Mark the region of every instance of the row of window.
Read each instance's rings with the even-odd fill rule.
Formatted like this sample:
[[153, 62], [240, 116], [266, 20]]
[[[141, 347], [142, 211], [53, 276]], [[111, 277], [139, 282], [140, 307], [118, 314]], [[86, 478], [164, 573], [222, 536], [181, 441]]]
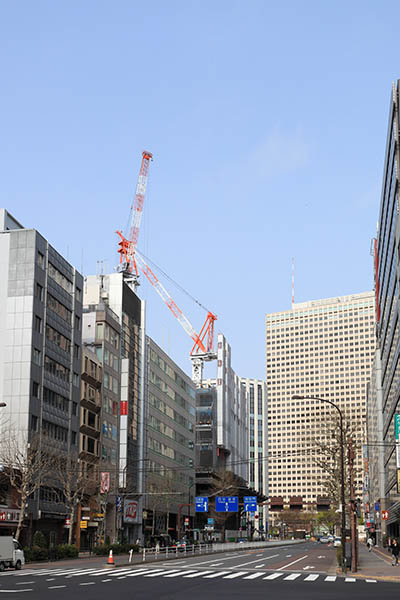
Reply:
[[119, 348], [119, 335], [117, 331], [116, 331], [106, 323], [96, 323], [96, 340], [102, 340], [104, 339], [109, 342], [114, 346], [115, 350]]
[[50, 438], [67, 443], [68, 441], [68, 429], [54, 423], [44, 420], [42, 422], [42, 434]]
[[157, 431], [166, 436], [179, 443], [187, 448], [193, 449], [193, 441], [187, 438], [168, 425], [167, 425], [152, 415], [150, 414], [148, 422], [149, 427]]
[[106, 372], [104, 372], [103, 377], [103, 382], [104, 388], [109, 390], [113, 392], [114, 394], [118, 394], [118, 390], [119, 384], [118, 378], [112, 376]]
[[105, 420], [103, 420], [102, 431], [104, 439], [105, 438], [112, 439], [113, 441], [117, 441], [118, 439], [118, 431], [116, 426], [112, 424]]
[[47, 295], [47, 306], [54, 312], [70, 325], [72, 317], [72, 312], [63, 304], [55, 298], [49, 293]]
[[194, 416], [195, 414], [195, 410], [194, 406], [187, 401], [181, 396], [177, 393], [164, 381], [152, 370], [150, 370], [150, 381], [179, 405], [185, 409], [188, 413]]
[[71, 345], [71, 341], [62, 334], [49, 325], [46, 325], [46, 335], [47, 339], [54, 343], [63, 350], [68, 353], [70, 353]]
[[53, 375], [66, 382], [69, 382], [70, 373], [70, 369], [59, 363], [46, 355], [45, 358], [44, 369], [49, 373]]
[[153, 393], [149, 392], [149, 403], [155, 408], [164, 414], [189, 431], [194, 431], [193, 423], [180, 414], [171, 407], [165, 402], [156, 397]]
[[170, 447], [156, 439], [149, 437], [148, 440], [148, 448], [156, 453], [175, 461], [180, 464], [191, 467], [193, 466], [193, 460], [182, 454]]
[[191, 386], [187, 384], [185, 380], [177, 373], [175, 372], [173, 368], [152, 349], [150, 351], [150, 358], [152, 362], [153, 362], [174, 381], [193, 398], [195, 398], [195, 392]]
[[71, 281], [62, 273], [51, 263], [49, 261], [48, 266], [48, 275], [59, 285], [68, 293], [72, 293], [73, 289], [73, 285]]

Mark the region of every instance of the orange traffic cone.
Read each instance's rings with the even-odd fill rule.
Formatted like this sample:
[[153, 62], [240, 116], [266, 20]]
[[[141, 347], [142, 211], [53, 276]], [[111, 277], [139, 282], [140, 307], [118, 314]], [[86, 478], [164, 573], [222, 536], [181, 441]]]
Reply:
[[107, 566], [111, 566], [114, 567], [115, 565], [115, 563], [113, 557], [113, 553], [111, 549], [109, 552], [108, 562], [107, 560]]

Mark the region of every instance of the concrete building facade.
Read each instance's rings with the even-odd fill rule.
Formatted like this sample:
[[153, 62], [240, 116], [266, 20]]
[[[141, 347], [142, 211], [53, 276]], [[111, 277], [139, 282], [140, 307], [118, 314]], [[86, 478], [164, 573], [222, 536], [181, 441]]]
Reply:
[[[363, 433], [362, 423], [366, 413], [366, 386], [370, 373], [375, 347], [374, 325], [375, 321], [373, 291], [351, 295], [293, 304], [292, 310], [266, 314], [266, 380], [268, 389], [269, 487], [271, 502], [271, 511], [286, 508], [316, 508], [326, 492], [321, 483], [328, 477], [315, 463], [315, 447], [306, 452], [304, 448], [304, 438], [321, 439], [324, 423], [336, 415], [335, 409], [317, 400], [293, 400], [292, 395], [317, 396], [329, 399], [341, 409], [345, 418], [355, 424], [359, 423], [356, 442], [361, 445]], [[360, 452], [356, 461], [356, 467], [362, 470], [362, 457]], [[362, 493], [360, 480], [357, 493]]]
[[[264, 496], [269, 497], [268, 474], [268, 402], [266, 381], [246, 378], [241, 378], [241, 384], [245, 389], [245, 393], [247, 398], [248, 416], [249, 444], [248, 454], [249, 458], [249, 486], [257, 491]], [[268, 501], [265, 504], [258, 507], [258, 524], [256, 521], [256, 528], [266, 532], [268, 528]]]
[[[395, 420], [400, 411], [400, 398], [399, 387], [400, 381], [399, 340], [400, 325], [399, 312], [399, 288], [400, 266], [399, 254], [400, 240], [399, 197], [400, 137], [400, 79], [393, 84], [390, 101], [388, 125], [377, 238], [375, 250], [375, 276], [377, 336], [377, 348], [375, 366], [370, 385], [370, 403], [368, 409], [368, 457], [369, 467], [368, 490], [368, 501], [364, 507], [372, 528], [376, 528], [378, 540], [386, 533], [392, 536], [400, 536], [400, 465], [396, 458]], [[382, 511], [388, 509], [389, 517], [385, 522], [381, 519]], [[375, 485], [374, 478], [379, 472], [379, 486]]]
[[196, 393], [194, 385], [191, 380], [153, 340], [147, 336], [146, 341], [147, 372], [146, 389], [146, 492], [144, 503], [146, 514], [144, 521], [144, 531], [146, 539], [158, 534], [168, 534], [174, 539], [181, 537], [184, 532], [188, 533], [192, 530], [194, 512], [190, 510], [190, 504], [194, 503], [195, 489], [195, 401]]
[[[120, 374], [121, 380], [119, 406], [119, 452], [117, 469], [119, 480], [119, 498], [121, 498], [121, 514], [117, 516], [121, 523], [122, 537], [129, 542], [134, 542], [142, 536], [142, 517], [144, 486], [144, 435], [145, 419], [144, 396], [145, 374], [145, 305], [135, 293], [132, 279], [124, 273], [114, 273], [106, 275], [85, 277], [84, 290], [84, 306], [88, 307], [106, 304], [118, 319], [120, 326]], [[112, 382], [118, 377], [110, 371], [108, 375], [108, 396], [112, 403], [118, 392], [118, 385]], [[119, 356], [115, 346], [112, 355]], [[108, 414], [107, 421], [112, 425]], [[112, 327], [109, 333], [116, 330]]]
[[[7, 421], [9, 434], [17, 436], [21, 445], [26, 445], [31, 442], [33, 436], [40, 439], [41, 446], [47, 452], [60, 456], [65, 455], [78, 456], [80, 387], [81, 383], [81, 343], [83, 278], [36, 230], [25, 229], [4, 208], [0, 212], [0, 401], [5, 402], [1, 415]], [[33, 527], [45, 531], [54, 543], [60, 542], [64, 537], [65, 508], [56, 492], [49, 487], [42, 486], [29, 502], [28, 510], [31, 533]]]

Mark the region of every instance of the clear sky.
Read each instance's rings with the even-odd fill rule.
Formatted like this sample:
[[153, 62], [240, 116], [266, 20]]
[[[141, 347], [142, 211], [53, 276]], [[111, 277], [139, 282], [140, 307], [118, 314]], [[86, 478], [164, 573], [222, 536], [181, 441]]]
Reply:
[[[291, 258], [295, 258], [295, 301], [302, 301], [365, 291], [373, 288], [370, 242], [376, 231], [392, 81], [400, 76], [399, 1], [232, 0], [154, 0], [150, 2], [115, 0], [0, 1], [0, 203], [27, 227], [36, 228], [84, 274], [95, 274], [101, 259], [106, 273], [118, 265], [116, 229], [125, 228], [144, 148], [153, 153], [139, 249], [218, 316], [217, 331], [223, 332], [232, 346], [232, 364], [238, 375], [265, 378], [265, 313], [291, 308]], [[145, 281], [139, 291], [147, 301], [147, 332], [189, 373], [190, 340]], [[172, 286], [171, 292], [199, 331], [206, 315]]]

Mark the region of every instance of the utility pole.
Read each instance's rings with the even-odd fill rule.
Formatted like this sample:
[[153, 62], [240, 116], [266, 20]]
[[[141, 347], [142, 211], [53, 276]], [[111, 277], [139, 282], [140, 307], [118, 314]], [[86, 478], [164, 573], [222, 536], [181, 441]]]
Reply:
[[355, 455], [352, 438], [350, 438], [348, 452], [349, 473], [350, 487], [350, 500], [349, 504], [351, 535], [351, 546], [352, 550], [351, 559], [351, 568], [352, 572], [357, 572], [358, 559], [357, 528], [357, 510], [356, 501], [354, 493], [354, 463]]

